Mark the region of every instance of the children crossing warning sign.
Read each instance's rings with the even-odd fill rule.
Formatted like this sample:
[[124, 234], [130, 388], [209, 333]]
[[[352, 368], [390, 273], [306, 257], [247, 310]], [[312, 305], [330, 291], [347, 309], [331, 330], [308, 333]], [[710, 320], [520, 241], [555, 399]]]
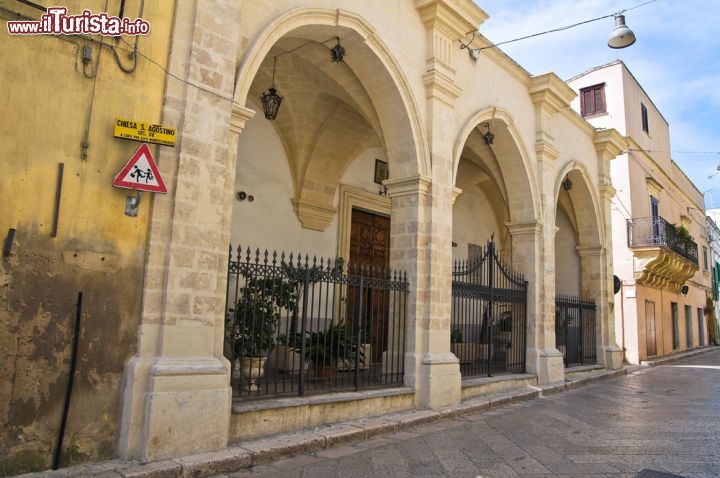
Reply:
[[144, 191], [162, 193], [166, 193], [167, 189], [163, 181], [147, 144], [143, 143], [134, 154], [128, 162], [115, 177], [112, 182], [113, 186], [120, 188], [126, 188]]

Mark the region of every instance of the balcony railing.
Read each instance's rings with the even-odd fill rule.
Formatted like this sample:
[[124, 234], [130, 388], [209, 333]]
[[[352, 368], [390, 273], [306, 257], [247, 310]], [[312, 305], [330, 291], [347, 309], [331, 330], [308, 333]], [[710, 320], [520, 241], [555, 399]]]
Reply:
[[635, 218], [627, 221], [628, 239], [628, 247], [662, 246], [676, 253], [696, 265], [698, 265], [698, 248], [696, 243], [690, 239], [681, 236], [676, 227], [661, 217]]

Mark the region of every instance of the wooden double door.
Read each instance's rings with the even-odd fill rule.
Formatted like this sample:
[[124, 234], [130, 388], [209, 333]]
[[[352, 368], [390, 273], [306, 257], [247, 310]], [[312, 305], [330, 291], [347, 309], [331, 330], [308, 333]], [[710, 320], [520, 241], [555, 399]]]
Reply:
[[[349, 272], [354, 275], [362, 275], [368, 278], [379, 275], [383, 277], [389, 267], [390, 245], [390, 218], [385, 216], [353, 208], [351, 222]], [[360, 341], [371, 344], [371, 362], [376, 363], [381, 361], [383, 352], [387, 350], [389, 299], [390, 295], [388, 291], [375, 288], [352, 286], [348, 288], [348, 324], [361, 333]]]

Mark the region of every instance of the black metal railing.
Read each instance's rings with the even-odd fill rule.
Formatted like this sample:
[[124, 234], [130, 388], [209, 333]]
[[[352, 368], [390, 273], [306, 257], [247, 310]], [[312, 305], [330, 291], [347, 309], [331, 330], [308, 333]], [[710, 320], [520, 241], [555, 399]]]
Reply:
[[366, 268], [345, 267], [343, 259], [332, 260], [292, 254], [243, 251], [239, 246], [234, 254], [231, 246], [228, 262], [225, 339], [225, 355], [233, 365], [231, 380], [234, 393], [242, 397], [258, 397], [296, 395], [329, 390], [358, 390], [362, 388], [402, 384], [404, 371], [406, 305], [408, 285], [405, 273]]
[[683, 234], [672, 224], [661, 217], [649, 217], [645, 218], [635, 218], [627, 220], [628, 244], [629, 247], [658, 246], [664, 247], [674, 252], [698, 266], [698, 250], [697, 243], [693, 241], [687, 233]]
[[596, 349], [596, 305], [594, 301], [582, 299], [578, 297], [565, 295], [557, 295], [555, 303], [556, 313], [555, 317], [556, 345], [557, 349], [563, 353], [563, 360], [566, 367], [594, 364], [597, 362]]
[[494, 244], [491, 240], [476, 257], [454, 263], [452, 274], [451, 349], [459, 360], [462, 377], [490, 376], [494, 373], [524, 373], [526, 362], [526, 339], [527, 283], [520, 274], [512, 271], [503, 264], [496, 252]]

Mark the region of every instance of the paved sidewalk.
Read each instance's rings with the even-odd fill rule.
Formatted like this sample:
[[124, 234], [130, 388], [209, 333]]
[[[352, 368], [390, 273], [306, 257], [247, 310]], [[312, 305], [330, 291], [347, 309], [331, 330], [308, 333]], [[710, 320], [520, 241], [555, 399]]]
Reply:
[[444, 477], [643, 476], [720, 477], [720, 349], [652, 367], [637, 367], [628, 375], [538, 399], [514, 404], [497, 410], [447, 419], [351, 444], [304, 454], [223, 476], [238, 477]]

